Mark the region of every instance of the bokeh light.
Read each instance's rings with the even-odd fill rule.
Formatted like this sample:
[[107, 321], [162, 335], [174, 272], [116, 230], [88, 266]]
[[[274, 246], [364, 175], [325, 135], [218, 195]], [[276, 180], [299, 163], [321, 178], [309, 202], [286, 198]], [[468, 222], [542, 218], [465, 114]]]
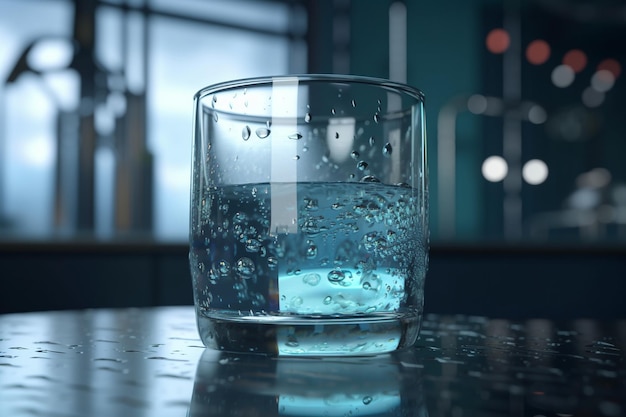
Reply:
[[503, 157], [497, 156], [491, 156], [486, 158], [482, 165], [481, 170], [482, 174], [484, 178], [491, 182], [498, 182], [503, 180], [506, 176], [508, 172], [508, 165]]
[[621, 67], [620, 63], [616, 60], [611, 58], [609, 58], [602, 61], [598, 64], [597, 69], [598, 71], [602, 70], [605, 70], [610, 71], [613, 75], [614, 79], [617, 79], [621, 73], [622, 68]]
[[574, 80], [575, 76], [575, 72], [570, 66], [566, 65], [560, 65], [555, 67], [551, 74], [551, 78], [554, 85], [560, 88], [565, 88], [572, 84]]
[[544, 108], [538, 105], [534, 105], [529, 109], [528, 114], [528, 119], [531, 123], [536, 124], [541, 124], [546, 122], [547, 118], [547, 114]]
[[591, 79], [591, 87], [595, 90], [603, 93], [609, 91], [613, 87], [615, 80], [613, 73], [607, 70], [603, 69], [595, 72]]
[[549, 45], [546, 41], [539, 39], [533, 41], [527, 46], [526, 51], [526, 57], [529, 62], [534, 65], [540, 65], [546, 62], [550, 58], [551, 49]]
[[537, 185], [543, 183], [547, 179], [548, 175], [548, 168], [547, 164], [543, 161], [538, 159], [531, 159], [525, 163], [522, 169], [522, 176], [524, 180], [528, 183], [532, 185]]
[[505, 52], [510, 46], [510, 37], [507, 31], [500, 28], [491, 30], [487, 35], [486, 40], [486, 45], [488, 50], [492, 53], [497, 54], [501, 54]]
[[587, 63], [587, 57], [585, 53], [581, 50], [577, 49], [572, 49], [565, 54], [563, 58], [563, 64], [569, 66], [575, 73], [579, 73], [586, 67]]
[[604, 102], [605, 96], [604, 92], [600, 92], [591, 87], [587, 87], [582, 94], [582, 101], [585, 106], [589, 108], [595, 108], [600, 106]]
[[476, 114], [481, 114], [485, 112], [487, 108], [488, 103], [486, 98], [482, 95], [478, 94], [473, 94], [475, 95], [470, 96], [467, 103], [468, 109], [471, 113]]

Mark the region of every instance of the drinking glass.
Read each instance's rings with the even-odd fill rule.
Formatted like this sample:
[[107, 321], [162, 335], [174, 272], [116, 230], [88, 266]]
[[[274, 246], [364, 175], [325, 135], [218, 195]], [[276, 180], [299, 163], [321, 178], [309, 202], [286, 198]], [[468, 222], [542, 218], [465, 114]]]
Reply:
[[423, 93], [412, 87], [376, 78], [333, 75], [301, 75], [258, 78], [226, 82], [204, 88], [195, 95], [190, 222], [190, 263], [199, 335], [206, 346], [227, 351], [269, 353], [288, 356], [366, 355], [392, 351], [415, 344], [423, 313], [423, 289], [428, 259], [428, 195]]

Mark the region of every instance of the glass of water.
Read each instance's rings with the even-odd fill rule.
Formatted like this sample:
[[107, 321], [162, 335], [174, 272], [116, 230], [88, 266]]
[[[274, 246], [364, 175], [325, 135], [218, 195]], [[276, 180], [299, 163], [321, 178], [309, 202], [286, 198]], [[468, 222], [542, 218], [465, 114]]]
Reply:
[[423, 289], [428, 259], [428, 191], [424, 105], [423, 93], [412, 87], [380, 79], [333, 75], [307, 75], [258, 78], [221, 83], [201, 89], [195, 96], [190, 233], [190, 262], [199, 335], [206, 346], [227, 351], [269, 353], [291, 356], [370, 355], [410, 347], [417, 338], [423, 311]]

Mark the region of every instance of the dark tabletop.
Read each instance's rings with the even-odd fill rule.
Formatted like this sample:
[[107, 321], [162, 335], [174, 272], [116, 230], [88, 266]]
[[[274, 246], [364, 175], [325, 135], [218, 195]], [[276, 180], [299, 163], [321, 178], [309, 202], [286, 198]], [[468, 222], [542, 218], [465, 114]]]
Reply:
[[409, 351], [373, 357], [337, 358], [274, 358], [255, 355], [241, 355], [205, 350], [197, 336], [193, 307], [166, 307], [162, 308], [44, 312], [0, 315], [0, 416], [243, 416], [428, 416], [603, 416], [614, 417], [626, 415], [626, 320], [606, 322], [575, 320], [557, 323], [541, 319], [516, 322], [465, 316], [427, 316], [416, 348]]

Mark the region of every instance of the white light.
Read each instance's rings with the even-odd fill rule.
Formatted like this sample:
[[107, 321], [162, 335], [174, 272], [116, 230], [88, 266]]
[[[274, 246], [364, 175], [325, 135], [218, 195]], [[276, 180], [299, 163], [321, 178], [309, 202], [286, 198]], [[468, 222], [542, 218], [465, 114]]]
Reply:
[[545, 162], [541, 160], [537, 159], [532, 159], [525, 163], [522, 169], [522, 176], [524, 180], [528, 183], [532, 185], [537, 185], [543, 183], [547, 179], [548, 175], [548, 168]]
[[487, 109], [487, 100], [484, 96], [479, 94], [476, 94], [469, 97], [467, 104], [468, 110], [474, 114], [480, 114], [484, 113]]
[[328, 125], [326, 139], [330, 153], [330, 157], [334, 162], [339, 163], [343, 162], [348, 159], [353, 148], [355, 131], [355, 119], [350, 117], [344, 117], [340, 118], [331, 118]]
[[43, 72], [56, 69], [67, 68], [72, 60], [74, 53], [74, 47], [69, 39], [47, 39], [39, 41], [34, 45], [27, 57], [28, 63], [30, 67], [38, 71]]
[[572, 84], [574, 80], [575, 76], [575, 72], [570, 66], [566, 65], [560, 65], [555, 67], [551, 74], [551, 78], [554, 85], [560, 88], [564, 88]]
[[508, 172], [508, 165], [503, 157], [497, 156], [491, 156], [486, 158], [482, 165], [481, 171], [484, 178], [491, 182], [498, 182], [503, 180], [506, 176]]
[[594, 108], [599, 106], [603, 103], [605, 98], [605, 94], [591, 87], [587, 87], [582, 94], [582, 101], [585, 106], [590, 108]]
[[52, 165], [54, 158], [54, 152], [55, 150], [51, 139], [44, 137], [35, 137], [37, 138], [28, 139], [23, 141], [20, 149], [21, 159], [28, 165], [39, 167], [47, 167]]
[[63, 70], [61, 71], [56, 71], [44, 74], [42, 76], [51, 91], [53, 92], [56, 102], [62, 110], [67, 111], [76, 110], [78, 106], [80, 97], [80, 78], [77, 72], [72, 70]]
[[602, 93], [609, 91], [613, 87], [615, 80], [613, 73], [607, 70], [600, 70], [595, 72], [591, 79], [591, 87], [596, 91]]
[[541, 106], [537, 105], [533, 105], [530, 109], [528, 113], [528, 119], [531, 123], [536, 124], [540, 124], [544, 123], [547, 119], [547, 115], [546, 112]]

